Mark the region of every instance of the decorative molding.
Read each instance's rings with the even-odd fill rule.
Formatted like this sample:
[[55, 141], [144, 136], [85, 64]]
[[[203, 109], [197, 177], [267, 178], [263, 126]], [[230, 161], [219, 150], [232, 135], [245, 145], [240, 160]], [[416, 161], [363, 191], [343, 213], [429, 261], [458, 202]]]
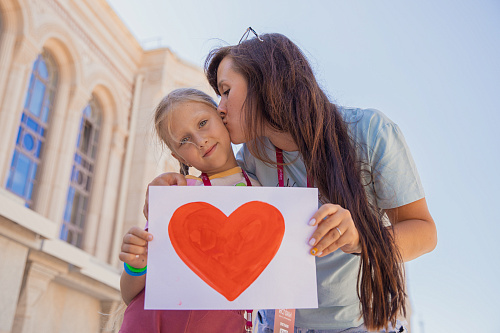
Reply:
[[40, 0], [36, 0], [32, 2], [34, 3], [34, 7], [36, 7], [37, 14], [45, 14], [46, 10], [44, 3], [43, 4]]
[[117, 153], [120, 157], [124, 154], [125, 150], [125, 141], [128, 136], [128, 135], [127, 131], [123, 128], [119, 126], [114, 126], [113, 130], [112, 143], [112, 150]]
[[85, 30], [75, 21], [71, 17], [67, 10], [56, 0], [45, 0], [44, 3], [48, 3], [59, 16], [63, 19], [66, 26], [73, 30], [76, 34], [89, 48], [93, 53], [97, 55], [104, 65], [108, 67], [113, 74], [120, 79], [125, 86], [129, 91], [132, 91], [132, 82], [126, 78], [126, 77], [101, 50]]
[[16, 43], [12, 64], [16, 64], [25, 65], [29, 65], [31, 70], [32, 66], [37, 57], [42, 51], [42, 49], [40, 49], [29, 39], [25, 36]]
[[157, 68], [152, 68], [148, 71], [147, 76], [147, 82], [155, 84], [161, 80], [163, 75], [163, 67], [155, 67]]

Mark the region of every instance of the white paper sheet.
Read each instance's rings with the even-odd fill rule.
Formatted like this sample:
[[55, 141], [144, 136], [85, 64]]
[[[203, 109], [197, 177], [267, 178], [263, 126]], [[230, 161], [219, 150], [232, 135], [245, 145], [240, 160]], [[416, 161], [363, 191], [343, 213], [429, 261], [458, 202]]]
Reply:
[[[314, 308], [318, 308], [315, 258], [309, 254], [310, 247], [307, 243], [315, 228], [308, 225], [308, 221], [317, 209], [317, 189], [311, 188], [229, 187], [194, 187], [158, 186], [149, 188], [149, 230], [155, 238], [149, 243], [145, 309], [199, 309]], [[214, 206], [228, 216], [242, 205], [252, 201], [261, 201], [272, 205], [280, 211], [284, 218], [285, 228], [283, 239], [277, 253], [260, 275], [235, 299], [230, 301], [219, 292], [210, 286], [182, 261], [172, 246], [168, 231], [168, 224], [175, 210], [189, 202], [205, 202]]]

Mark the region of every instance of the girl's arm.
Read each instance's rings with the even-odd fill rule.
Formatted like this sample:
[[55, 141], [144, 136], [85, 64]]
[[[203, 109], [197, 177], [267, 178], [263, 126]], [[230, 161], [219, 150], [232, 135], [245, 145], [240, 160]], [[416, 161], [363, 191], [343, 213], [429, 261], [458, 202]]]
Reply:
[[425, 198], [400, 207], [385, 210], [390, 220], [394, 227], [394, 234], [396, 243], [402, 255], [402, 259], [406, 262], [414, 259], [424, 254], [432, 251], [436, 247], [437, 241], [437, 232], [435, 224], [429, 212]]
[[[147, 263], [147, 255], [148, 241], [152, 240], [153, 236], [146, 231], [137, 227], [132, 227], [126, 234], [123, 239], [121, 250], [119, 257], [123, 262], [133, 267], [138, 269], [146, 267]], [[125, 271], [123, 271], [121, 275], [120, 286], [122, 298], [127, 305], [131, 302], [134, 297], [144, 288], [145, 284], [146, 275], [138, 276], [131, 276]]]

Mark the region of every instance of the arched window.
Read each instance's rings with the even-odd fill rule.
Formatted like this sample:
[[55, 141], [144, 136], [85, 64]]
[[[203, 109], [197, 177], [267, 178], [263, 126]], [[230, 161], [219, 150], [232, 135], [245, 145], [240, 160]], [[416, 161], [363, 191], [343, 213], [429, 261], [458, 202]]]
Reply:
[[78, 247], [81, 247], [84, 228], [88, 209], [97, 151], [97, 146], [101, 121], [101, 111], [95, 98], [92, 98], [88, 105], [84, 108], [81, 120], [77, 143], [75, 152], [66, 204], [60, 238]]
[[37, 57], [34, 64], [19, 128], [6, 187], [9, 190], [24, 199], [26, 207], [31, 207], [33, 203], [33, 190], [36, 185], [36, 178], [41, 160], [44, 145], [47, 133], [51, 110], [53, 109], [54, 97], [57, 84], [57, 72], [55, 64], [49, 54], [44, 52]]

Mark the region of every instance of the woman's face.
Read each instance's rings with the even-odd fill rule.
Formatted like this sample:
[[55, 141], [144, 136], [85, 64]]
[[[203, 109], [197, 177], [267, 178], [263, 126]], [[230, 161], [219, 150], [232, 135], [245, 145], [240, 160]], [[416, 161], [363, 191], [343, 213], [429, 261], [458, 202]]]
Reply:
[[218, 109], [223, 119], [225, 126], [229, 132], [232, 143], [237, 144], [243, 143], [247, 141], [246, 136], [245, 116], [244, 115], [243, 107], [247, 94], [247, 82], [245, 78], [233, 69], [233, 60], [227, 55], [220, 63], [217, 72], [218, 88], [221, 98]]

